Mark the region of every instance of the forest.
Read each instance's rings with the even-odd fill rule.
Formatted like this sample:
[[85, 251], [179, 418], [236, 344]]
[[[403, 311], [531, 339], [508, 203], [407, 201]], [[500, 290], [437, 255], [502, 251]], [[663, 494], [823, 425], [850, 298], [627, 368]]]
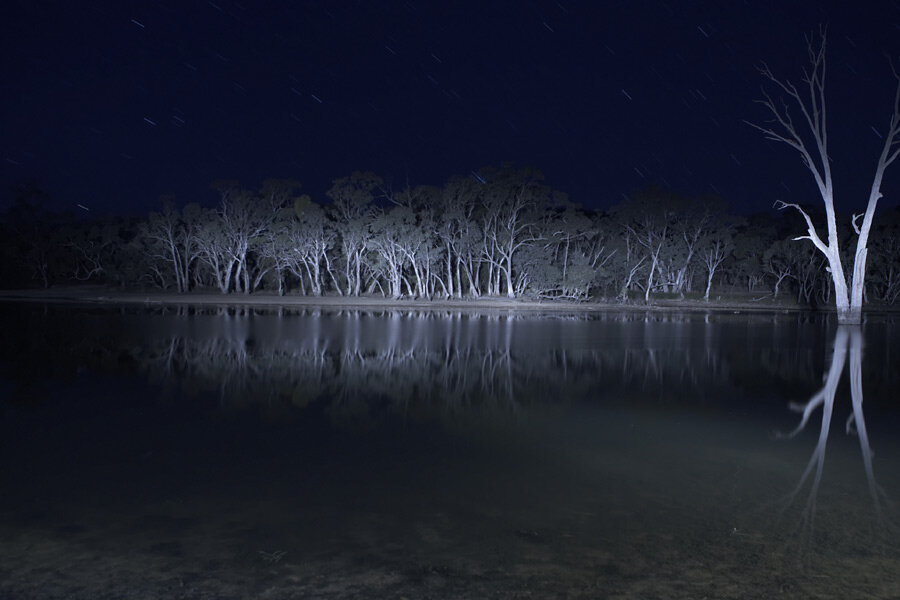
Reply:
[[[266, 180], [258, 189], [247, 189], [232, 181], [214, 181], [219, 203], [209, 207], [162, 198], [157, 210], [142, 217], [90, 218], [90, 213], [57, 213], [44, 209], [41, 191], [32, 184], [16, 189], [14, 205], [0, 217], [3, 287], [14, 288], [96, 283], [127, 289], [155, 289], [172, 292], [217, 291], [225, 295], [258, 293], [432, 299], [498, 297], [617, 302], [651, 302], [655, 298], [712, 300], [727, 295], [821, 306], [832, 304], [833, 285], [822, 256], [810, 242], [796, 239], [806, 227], [795, 211], [738, 215], [721, 197], [689, 197], [654, 186], [639, 191], [606, 210], [585, 210], [548, 185], [539, 170], [502, 165], [450, 178], [444, 185], [397, 185], [368, 171], [336, 179], [322, 202], [301, 193], [298, 180]], [[900, 296], [900, 208], [881, 209], [872, 228], [865, 293], [868, 304], [894, 305]], [[800, 203], [816, 224], [825, 222], [820, 205]], [[849, 216], [839, 219], [846, 243], [856, 237]]]

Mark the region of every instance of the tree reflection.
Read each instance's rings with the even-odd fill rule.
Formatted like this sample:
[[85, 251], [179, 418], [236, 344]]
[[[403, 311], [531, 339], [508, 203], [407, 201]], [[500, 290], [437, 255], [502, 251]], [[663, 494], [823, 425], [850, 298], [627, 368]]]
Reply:
[[680, 336], [687, 323], [673, 322], [671, 317], [630, 316], [608, 342], [572, 344], [551, 320], [576, 321], [569, 331], [577, 332], [583, 317], [557, 316], [537, 320], [514, 314], [490, 314], [344, 310], [339, 312], [284, 317], [262, 314], [214, 314], [215, 321], [196, 321], [182, 333], [157, 339], [155, 344], [142, 347], [135, 357], [150, 378], [173, 392], [215, 393], [222, 409], [281, 403], [299, 408], [320, 402], [335, 419], [370, 420], [385, 410], [404, 415], [436, 410], [447, 415], [474, 408], [517, 414], [522, 406], [570, 400], [605, 398], [628, 402], [649, 394], [656, 402], [675, 395], [680, 400], [705, 397], [697, 393], [728, 385], [729, 366], [709, 345], [671, 345], [671, 336], [659, 336], [660, 318]]
[[810, 486], [798, 526], [809, 539], [813, 534], [817, 500], [825, 462], [826, 448], [834, 410], [834, 401], [849, 353], [849, 371], [852, 411], [845, 422], [845, 433], [858, 436], [868, 488], [873, 504], [873, 511], [876, 527], [884, 532], [886, 524], [882, 505], [886, 500], [886, 493], [878, 484], [875, 478], [872, 459], [873, 455], [869, 441], [863, 410], [862, 364], [863, 336], [859, 326], [840, 325], [835, 335], [833, 350], [823, 386], [806, 403], [790, 403], [790, 409], [802, 415], [799, 424], [790, 432], [778, 435], [777, 437], [791, 439], [804, 431], [812, 415], [818, 408], [822, 407], [822, 417], [816, 446], [798, 483], [785, 499], [785, 508], [792, 505], [805, 487]]

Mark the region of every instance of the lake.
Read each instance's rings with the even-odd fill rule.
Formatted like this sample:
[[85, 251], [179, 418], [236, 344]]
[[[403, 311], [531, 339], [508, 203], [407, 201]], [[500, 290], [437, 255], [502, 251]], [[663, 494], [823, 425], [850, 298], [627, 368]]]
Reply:
[[434, 311], [82, 306], [72, 304], [4, 303], [0, 317], [4, 337], [0, 357], [0, 597], [26, 598], [883, 598], [900, 597], [900, 322], [896, 316], [870, 315], [862, 329], [845, 329], [823, 314], [628, 312], [522, 314], [506, 311]]

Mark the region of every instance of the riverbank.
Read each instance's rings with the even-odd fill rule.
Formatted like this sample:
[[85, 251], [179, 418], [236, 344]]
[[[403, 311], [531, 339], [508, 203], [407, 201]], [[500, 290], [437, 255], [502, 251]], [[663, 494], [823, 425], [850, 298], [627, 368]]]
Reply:
[[503, 310], [553, 312], [644, 311], [725, 311], [804, 312], [814, 310], [785, 299], [773, 301], [771, 297], [745, 294], [720, 297], [706, 302], [701, 299], [653, 299], [649, 305], [642, 302], [622, 303], [621, 302], [512, 299], [501, 297], [490, 297], [455, 299], [393, 299], [376, 296], [313, 296], [261, 294], [221, 294], [212, 291], [181, 294], [159, 291], [128, 291], [102, 286], [61, 286], [47, 289], [0, 290], [0, 301], [24, 302], [50, 302], [114, 304], [230, 306], [250, 306], [263, 308], [312, 307], [342, 309]]

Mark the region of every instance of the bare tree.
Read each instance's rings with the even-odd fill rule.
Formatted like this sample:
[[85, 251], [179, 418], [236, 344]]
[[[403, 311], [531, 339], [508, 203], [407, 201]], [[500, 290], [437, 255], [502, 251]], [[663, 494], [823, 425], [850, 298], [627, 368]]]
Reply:
[[381, 259], [383, 273], [389, 287], [389, 292], [392, 299], [399, 299], [402, 295], [402, 284], [404, 280], [403, 269], [406, 258], [404, 251], [404, 244], [409, 236], [409, 231], [415, 218], [414, 213], [408, 207], [399, 205], [386, 210], [379, 209], [375, 210], [371, 226], [371, 236], [369, 244]]
[[195, 238], [198, 256], [201, 262], [208, 266], [214, 276], [216, 284], [221, 293], [226, 294], [230, 292], [234, 273], [234, 267], [237, 262], [236, 253], [230, 244], [230, 240], [217, 211], [213, 209], [207, 209], [202, 212], [198, 220]]
[[[806, 38], [810, 64], [802, 79], [808, 89], [802, 92], [789, 80], [778, 79], [765, 63], [759, 69], [763, 77], [788, 98], [775, 100], [764, 88], [761, 104], [767, 108], [773, 118], [765, 125], [749, 124], [763, 133], [767, 139], [786, 144], [798, 151], [804, 164], [812, 173], [825, 207], [827, 232], [827, 244], [820, 236], [809, 215], [799, 204], [780, 201], [775, 204], [780, 209], [791, 207], [800, 212], [807, 224], [807, 234], [794, 240], [808, 239], [824, 255], [834, 284], [835, 300], [839, 323], [860, 324], [864, 289], [868, 238], [877, 204], [882, 195], [880, 189], [885, 171], [900, 153], [900, 120], [900, 77], [895, 70], [893, 75], [898, 79], [893, 108], [881, 153], [877, 163], [865, 212], [852, 215], [851, 224], [858, 235], [849, 284], [842, 261], [833, 198], [833, 184], [828, 145], [825, 96], [826, 50], [826, 30], [822, 28], [819, 35], [819, 43], [815, 44], [811, 35]], [[804, 125], [795, 125], [790, 112], [791, 106], [800, 111]]]
[[516, 253], [526, 245], [538, 241], [541, 235], [537, 228], [538, 214], [536, 209], [553, 196], [551, 190], [542, 183], [544, 178], [540, 172], [529, 168], [516, 170], [509, 165], [505, 165], [499, 169], [482, 169], [478, 175], [480, 181], [485, 181], [481, 197], [484, 209], [484, 234], [485, 256], [496, 276], [491, 285], [492, 292], [499, 295], [501, 274], [506, 284], [506, 297], [516, 298], [514, 267]]
[[190, 276], [193, 263], [199, 259], [200, 253], [197, 243], [197, 223], [201, 211], [199, 206], [195, 204], [186, 206], [182, 212], [170, 201], [166, 200], [160, 213], [152, 212], [140, 228], [140, 235], [146, 243], [146, 253], [151, 260], [168, 263], [175, 278], [176, 288], [179, 293], [188, 292], [190, 285]]
[[[631, 268], [626, 285], [630, 284], [641, 262], [648, 261], [649, 265], [644, 291], [644, 302], [650, 304], [650, 294], [657, 282], [654, 278], [660, 271], [661, 256], [663, 249], [670, 245], [671, 230], [676, 214], [672, 207], [675, 203], [671, 196], [656, 189], [648, 189], [629, 198], [615, 207], [613, 211], [623, 230], [626, 238], [626, 243], [635, 243], [634, 247], [638, 252], [635, 257], [640, 256], [640, 261]], [[623, 288], [622, 296], [624, 297], [627, 291]]]
[[732, 252], [733, 248], [733, 241], [731, 229], [728, 225], [721, 225], [712, 232], [706, 248], [701, 256], [701, 261], [706, 271], [707, 276], [704, 297], [704, 301], [708, 302], [713, 279], [715, 273], [718, 268]]
[[794, 253], [791, 252], [792, 240], [779, 240], [764, 251], [762, 258], [762, 267], [764, 272], [774, 278], [773, 292], [772, 296], [773, 300], [777, 300], [782, 282], [790, 278], [794, 270]]
[[248, 294], [252, 291], [251, 280], [256, 280], [255, 273], [259, 265], [251, 263], [251, 250], [274, 220], [282, 203], [286, 202], [289, 192], [284, 193], [276, 191], [277, 183], [267, 181], [267, 186], [262, 194], [256, 194], [251, 191], [238, 188], [225, 181], [222, 185], [214, 182], [213, 187], [218, 189], [221, 197], [217, 213], [221, 224], [221, 231], [225, 236], [228, 249], [235, 261], [233, 279], [236, 291]]
[[677, 293], [683, 298], [686, 291], [690, 291], [694, 259], [699, 249], [704, 243], [716, 221], [715, 217], [720, 213], [719, 200], [712, 198], [689, 199], [675, 196], [670, 200], [673, 213], [671, 219], [672, 239], [665, 257], [661, 259], [658, 266], [660, 283], [669, 291]]
[[442, 191], [442, 209], [439, 214], [438, 233], [446, 245], [447, 268], [449, 285], [448, 292], [455, 293], [457, 297], [462, 297], [465, 278], [469, 296], [475, 298], [481, 296], [481, 284], [480, 269], [483, 264], [479, 252], [483, 242], [483, 231], [480, 227], [479, 216], [480, 204], [477, 186], [483, 185], [472, 177], [454, 177], [447, 182]]
[[344, 261], [344, 277], [345, 291], [338, 290], [341, 295], [358, 296], [362, 290], [363, 278], [363, 268], [371, 237], [370, 225], [374, 215], [372, 203], [374, 199], [373, 192], [382, 185], [383, 179], [370, 172], [354, 172], [350, 176], [334, 180], [333, 185], [325, 194], [334, 202], [331, 209], [336, 228], [340, 238], [340, 246]]
[[107, 262], [110, 262], [119, 242], [119, 231], [117, 225], [113, 223], [102, 225], [98, 224], [90, 225], [71, 225], [63, 235], [65, 240], [64, 247], [69, 251], [71, 264], [70, 271], [71, 277], [78, 281], [88, 281], [105, 275]]

